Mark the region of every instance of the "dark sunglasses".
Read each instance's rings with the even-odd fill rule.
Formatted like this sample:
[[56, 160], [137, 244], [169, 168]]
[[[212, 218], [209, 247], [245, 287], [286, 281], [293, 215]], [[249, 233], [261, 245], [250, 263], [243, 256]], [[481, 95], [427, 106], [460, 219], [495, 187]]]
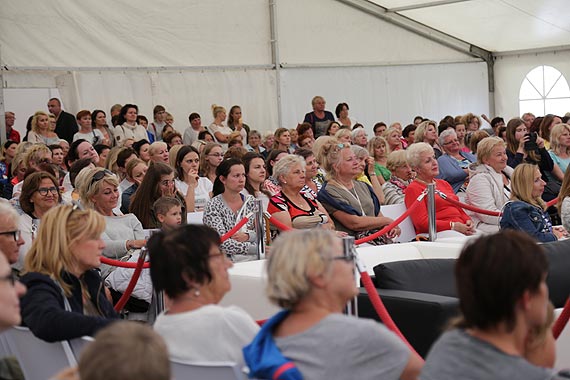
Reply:
[[352, 263], [355, 261], [356, 257], [354, 254], [348, 254], [350, 255], [342, 256], [336, 256], [329, 259], [332, 260], [339, 260], [344, 261], [348, 263]]
[[0, 232], [0, 235], [12, 235], [14, 239], [16, 242], [20, 240], [21, 235], [21, 231], [19, 230], [12, 230], [14, 231], [10, 231]]

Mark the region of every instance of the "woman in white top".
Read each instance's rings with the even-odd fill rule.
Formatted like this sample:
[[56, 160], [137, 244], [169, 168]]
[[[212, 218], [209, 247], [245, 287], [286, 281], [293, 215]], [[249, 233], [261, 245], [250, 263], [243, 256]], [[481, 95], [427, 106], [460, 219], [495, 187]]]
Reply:
[[86, 110], [82, 110], [77, 113], [76, 117], [79, 127], [79, 131], [73, 135], [73, 141], [83, 139], [89, 142], [94, 146], [99, 144], [103, 144], [104, 137], [100, 130], [92, 128], [92, 119], [90, 111]]
[[137, 123], [138, 107], [133, 104], [126, 104], [121, 109], [118, 119], [118, 123], [113, 132], [117, 147], [118, 146], [123, 146], [126, 140], [131, 139], [135, 142], [148, 138], [146, 129]]
[[226, 307], [218, 305], [224, 296], [231, 288], [228, 271], [232, 264], [225, 254], [220, 251], [220, 237], [216, 231], [206, 226], [198, 225], [186, 225], [168, 233], [158, 232], [151, 237], [148, 243], [151, 267], [151, 276], [155, 290], [166, 293], [168, 308], [158, 316], [154, 325], [154, 330], [165, 339], [171, 359], [199, 362], [204, 361], [227, 361], [243, 364], [242, 347], [251, 341], [260, 328], [245, 311], [235, 306]]
[[28, 142], [35, 143], [42, 143], [48, 145], [58, 144], [60, 140], [58, 136], [55, 132], [50, 131], [49, 115], [42, 111], [38, 111], [33, 115], [32, 122], [32, 129], [28, 135]]
[[222, 124], [226, 119], [226, 111], [224, 107], [213, 104], [212, 107], [212, 113], [215, 120], [208, 126], [208, 130], [214, 137], [216, 142], [220, 143], [224, 151], [227, 150], [227, 144], [230, 138], [230, 134], [233, 132], [231, 128]]
[[175, 169], [177, 177], [175, 181], [177, 189], [181, 192], [185, 199], [188, 212], [203, 211], [206, 204], [211, 197], [212, 188], [213, 186], [212, 182], [205, 177], [200, 177], [198, 173], [200, 161], [200, 157], [198, 151], [194, 147], [183, 145], [179, 150], [176, 156], [175, 165]]

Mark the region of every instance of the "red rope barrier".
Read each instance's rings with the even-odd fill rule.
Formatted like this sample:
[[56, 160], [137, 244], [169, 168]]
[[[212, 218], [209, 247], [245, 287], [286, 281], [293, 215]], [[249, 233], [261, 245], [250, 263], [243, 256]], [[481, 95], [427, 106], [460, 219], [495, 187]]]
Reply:
[[141, 250], [141, 254], [138, 259], [135, 270], [127, 287], [125, 291], [119, 300], [114, 307], [115, 311], [120, 312], [128, 301], [137, 283], [145, 263], [145, 258], [146, 256]]
[[236, 224], [231, 230], [226, 233], [221, 237], [221, 241], [222, 243], [228, 239], [236, 233], [244, 225], [249, 221], [249, 218], [248, 217], [244, 217], [241, 221]]
[[564, 308], [562, 312], [554, 324], [552, 329], [554, 338], [558, 339], [567, 323], [570, 318], [570, 297], [569, 297], [566, 302]]
[[402, 222], [406, 218], [419, 206], [423, 197], [423, 193], [418, 198], [414, 204], [409, 208], [399, 217], [391, 223], [375, 233], [355, 241], [355, 245], [359, 245], [383, 235], [387, 233]]
[[446, 196], [445, 194], [438, 191], [437, 194], [444, 200], [456, 206], [478, 213], [493, 216], [501, 216], [501, 212], [496, 211], [492, 211], [483, 209], [467, 204], [457, 201]]
[[393, 320], [390, 315], [378, 294], [376, 289], [367, 271], [363, 271], [359, 274], [361, 275], [361, 279], [368, 294], [370, 300], [375, 310], [382, 321], [386, 327], [397, 335], [408, 347], [412, 352], [417, 353], [411, 344], [407, 340], [401, 332]]
[[[117, 260], [112, 259], [102, 256], [100, 259], [101, 263], [117, 267], [126, 268], [136, 269], [138, 264], [133, 262], [125, 262]], [[143, 266], [143, 268], [150, 268], [150, 264], [149, 262], [145, 262]]]
[[274, 226], [280, 230], [285, 231], [293, 230], [294, 228], [286, 225], [276, 219], [272, 216], [269, 218], [269, 222], [274, 225]]
[[558, 202], [558, 198], [556, 198], [552, 200], [548, 202], [546, 202], [546, 204], [547, 208], [552, 206], [556, 204]]

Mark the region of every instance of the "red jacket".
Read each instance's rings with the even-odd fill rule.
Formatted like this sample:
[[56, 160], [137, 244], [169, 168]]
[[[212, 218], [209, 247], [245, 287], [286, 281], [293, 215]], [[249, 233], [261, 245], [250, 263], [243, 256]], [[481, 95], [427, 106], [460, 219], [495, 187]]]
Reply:
[[[437, 232], [443, 231], [451, 229], [450, 222], [457, 222], [466, 223], [470, 218], [464, 211], [464, 210], [449, 203], [436, 194], [435, 196], [436, 214], [436, 228]], [[410, 216], [415, 227], [416, 233], [428, 233], [427, 195], [419, 207]], [[406, 188], [405, 199], [405, 203], [407, 208], [411, 207], [421, 193], [426, 189], [426, 185], [418, 181], [414, 181]], [[444, 180], [439, 179], [435, 179], [436, 189], [442, 192], [452, 199], [459, 200], [449, 183]]]

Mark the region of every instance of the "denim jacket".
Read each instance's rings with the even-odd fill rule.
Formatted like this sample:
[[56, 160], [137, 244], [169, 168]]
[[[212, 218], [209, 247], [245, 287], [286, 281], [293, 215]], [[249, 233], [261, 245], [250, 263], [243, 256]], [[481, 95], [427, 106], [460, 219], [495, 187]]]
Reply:
[[552, 224], [549, 215], [539, 207], [530, 204], [522, 201], [512, 201], [505, 204], [500, 222], [501, 229], [512, 229], [526, 232], [540, 242], [545, 242], [556, 241], [557, 239], [552, 230]]

